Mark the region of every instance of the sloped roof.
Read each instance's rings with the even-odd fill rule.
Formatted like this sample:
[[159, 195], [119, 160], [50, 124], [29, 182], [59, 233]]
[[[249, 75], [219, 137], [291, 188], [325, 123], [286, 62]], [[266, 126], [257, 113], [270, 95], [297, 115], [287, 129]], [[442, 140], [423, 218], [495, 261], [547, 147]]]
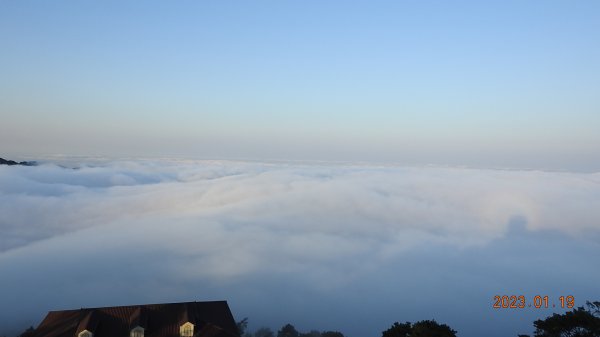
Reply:
[[190, 302], [140, 305], [94, 308], [85, 308], [73, 310], [51, 311], [39, 325], [33, 337], [76, 337], [83, 330], [91, 331], [95, 337], [128, 337], [132, 328], [139, 326], [144, 328], [144, 337], [179, 337], [179, 329], [182, 324], [188, 321], [194, 324], [194, 337], [239, 337], [234, 319], [226, 301], [213, 301], [211, 302]]

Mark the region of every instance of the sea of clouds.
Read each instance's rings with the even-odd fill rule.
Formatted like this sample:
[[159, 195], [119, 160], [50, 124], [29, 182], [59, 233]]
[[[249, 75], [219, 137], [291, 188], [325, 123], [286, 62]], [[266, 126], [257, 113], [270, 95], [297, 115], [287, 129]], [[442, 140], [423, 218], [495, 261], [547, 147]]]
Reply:
[[47, 310], [95, 306], [215, 299], [228, 299], [238, 319], [249, 315], [252, 329], [265, 324], [275, 329], [290, 321], [300, 329], [341, 330], [351, 337], [376, 336], [393, 322], [434, 318], [451, 325], [465, 336], [480, 334], [496, 323], [498, 335], [529, 333], [532, 320], [553, 312], [532, 309], [518, 313], [491, 309], [493, 295], [576, 295], [577, 304], [600, 299], [597, 285], [600, 281], [600, 173], [584, 173], [320, 163], [272, 163], [167, 159], [77, 162], [62, 166], [48, 162], [34, 167], [0, 166], [0, 333], [12, 333], [27, 324], [37, 324]]

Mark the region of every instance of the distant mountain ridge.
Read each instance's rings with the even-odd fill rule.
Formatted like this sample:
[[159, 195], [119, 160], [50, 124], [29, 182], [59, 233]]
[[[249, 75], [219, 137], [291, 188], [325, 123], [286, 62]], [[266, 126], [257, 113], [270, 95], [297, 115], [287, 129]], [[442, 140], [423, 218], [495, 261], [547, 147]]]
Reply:
[[12, 160], [8, 160], [1, 158], [0, 159], [0, 165], [8, 165], [12, 166], [12, 165], [31, 166], [35, 166], [37, 163], [34, 161], [27, 161], [17, 162]]

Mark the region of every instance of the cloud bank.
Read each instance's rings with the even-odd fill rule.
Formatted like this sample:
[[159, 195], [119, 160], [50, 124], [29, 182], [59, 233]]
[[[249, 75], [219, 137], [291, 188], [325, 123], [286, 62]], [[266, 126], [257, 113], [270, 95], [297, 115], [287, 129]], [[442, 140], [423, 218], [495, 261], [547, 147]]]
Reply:
[[[395, 320], [444, 319], [464, 336], [483, 333], [455, 314], [456, 310], [485, 313], [502, 328], [515, 317], [508, 312], [489, 311], [494, 291], [547, 292], [554, 296], [564, 291], [590, 297], [600, 276], [593, 266], [600, 254], [600, 174], [449, 168], [215, 161], [139, 160], [95, 163], [71, 169], [49, 164], [33, 167], [0, 167], [0, 297], [4, 303], [0, 317], [0, 328], [17, 329], [17, 323], [37, 324], [47, 309], [184, 300], [228, 299], [236, 313], [276, 329], [287, 320], [311, 328], [344, 330], [349, 336], [377, 335]], [[532, 318], [548, 313], [529, 311], [525, 316]], [[587, 282], [577, 276], [587, 273]]]

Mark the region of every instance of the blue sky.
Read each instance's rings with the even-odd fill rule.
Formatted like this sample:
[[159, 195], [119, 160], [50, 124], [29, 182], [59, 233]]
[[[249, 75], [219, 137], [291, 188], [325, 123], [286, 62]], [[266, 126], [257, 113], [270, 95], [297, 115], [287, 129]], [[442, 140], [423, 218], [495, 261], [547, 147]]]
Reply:
[[18, 155], [40, 154], [179, 155], [213, 158], [364, 160], [421, 163], [597, 170], [600, 163], [592, 154], [600, 152], [599, 116], [600, 60], [600, 6], [596, 1], [466, 2], [348, 2], [342, 1], [176, 2], [8, 2], [0, 4], [1, 88], [0, 103], [3, 152]]

